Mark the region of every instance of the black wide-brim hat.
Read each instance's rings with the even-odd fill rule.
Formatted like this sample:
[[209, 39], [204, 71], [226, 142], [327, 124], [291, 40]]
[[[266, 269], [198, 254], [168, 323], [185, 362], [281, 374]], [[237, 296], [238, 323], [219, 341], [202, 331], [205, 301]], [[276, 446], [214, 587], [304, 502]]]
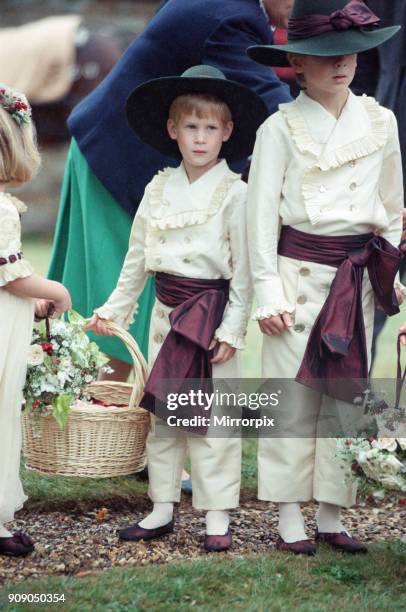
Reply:
[[170, 107], [175, 98], [185, 94], [210, 94], [222, 100], [230, 109], [234, 126], [230, 139], [223, 144], [220, 155], [230, 162], [243, 160], [251, 154], [254, 146], [256, 131], [269, 115], [266, 105], [259, 96], [249, 89], [238, 83], [227, 79], [221, 71], [213, 67], [204, 65], [190, 68], [179, 77], [164, 77], [151, 80], [137, 87], [128, 97], [126, 105], [127, 120], [130, 126], [142, 141], [165, 155], [177, 159], [182, 158], [176, 141], [170, 138], [167, 131], [167, 123]]
[[248, 55], [258, 63], [281, 68], [289, 65], [286, 53], [294, 53], [324, 57], [344, 56], [363, 52], [379, 46], [394, 36], [399, 30], [401, 26], [394, 26], [382, 28], [376, 27], [380, 20], [367, 6], [362, 0], [295, 0], [288, 26], [288, 36], [287, 43], [283, 45], [260, 45], [252, 46], [247, 49]]

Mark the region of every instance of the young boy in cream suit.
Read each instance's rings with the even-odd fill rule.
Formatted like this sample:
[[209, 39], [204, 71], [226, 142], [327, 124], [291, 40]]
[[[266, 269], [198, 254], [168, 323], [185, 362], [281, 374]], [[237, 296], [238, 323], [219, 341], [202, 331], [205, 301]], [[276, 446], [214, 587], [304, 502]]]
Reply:
[[[402, 173], [396, 121], [394, 115], [371, 98], [354, 96], [348, 88], [356, 71], [357, 53], [380, 44], [395, 34], [399, 28], [375, 28], [379, 20], [360, 0], [296, 0], [289, 23], [288, 44], [251, 47], [247, 52], [256, 61], [273, 66], [292, 65], [304, 90], [294, 102], [280, 105], [279, 112], [269, 118], [259, 130], [250, 172], [247, 217], [250, 259], [258, 308], [255, 316], [263, 333], [263, 377], [292, 379], [284, 399], [292, 420], [285, 424], [292, 438], [260, 439], [258, 460], [259, 478], [259, 498], [279, 503], [279, 537], [276, 548], [302, 554], [315, 555], [316, 545], [306, 532], [299, 503], [314, 500], [318, 502], [316, 539], [345, 552], [366, 552], [366, 547], [346, 532], [340, 520], [340, 507], [350, 507], [355, 501], [355, 489], [348, 481], [337, 457], [336, 439], [317, 434], [319, 423], [328, 415], [347, 411], [354, 379], [367, 379], [375, 297], [389, 315], [399, 311], [393, 285], [401, 253], [396, 249], [401, 236], [403, 204]], [[341, 386], [334, 383], [334, 379], [345, 379]]]
[[[200, 66], [188, 70], [180, 77], [168, 77], [148, 82], [135, 90], [127, 102], [127, 114], [130, 125], [141, 139], [166, 155], [183, 158], [181, 164], [158, 173], [147, 187], [134, 221], [128, 253], [116, 288], [104, 306], [96, 310], [90, 326], [96, 333], [107, 334], [106, 319], [128, 327], [134, 315], [137, 299], [143, 288], [148, 274], [155, 274], [157, 298], [152, 315], [149, 352], [150, 376], [141, 405], [153, 411], [160, 388], [159, 379], [191, 378], [191, 372], [183, 365], [200, 363], [209, 378], [211, 369], [215, 378], [238, 377], [238, 351], [243, 348], [251, 301], [245, 222], [246, 185], [229, 168], [227, 162], [245, 158], [252, 149], [256, 130], [267, 115], [266, 108], [258, 96], [239, 84], [229, 81], [215, 68]], [[139, 523], [122, 530], [119, 537], [128, 540], [151, 539], [173, 531], [173, 505], [180, 500], [180, 478], [187, 445], [191, 456], [194, 508], [207, 510], [205, 548], [209, 551], [227, 550], [231, 544], [228, 511], [239, 504], [241, 460], [241, 440], [237, 437], [218, 438], [209, 431], [205, 436], [189, 436], [182, 429], [162, 435], [162, 422], [159, 434], [152, 430], [147, 443], [149, 494], [154, 504], [153, 511]], [[193, 319], [187, 331], [182, 323], [175, 328], [174, 316], [180, 307]]]

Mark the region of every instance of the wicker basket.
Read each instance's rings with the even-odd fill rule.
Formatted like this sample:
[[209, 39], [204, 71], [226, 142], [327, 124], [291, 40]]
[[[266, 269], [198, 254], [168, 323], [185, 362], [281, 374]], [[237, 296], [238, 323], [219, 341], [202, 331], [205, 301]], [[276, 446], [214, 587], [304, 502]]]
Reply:
[[148, 412], [138, 407], [143, 391], [147, 374], [147, 365], [144, 358], [132, 336], [112, 322], [107, 322], [111, 331], [124, 342], [132, 357], [134, 366], [134, 384], [110, 381], [102, 381], [93, 383], [88, 387], [89, 395], [108, 404], [128, 405], [124, 407], [106, 407], [86, 402], [78, 402], [72, 409], [66, 426], [62, 431], [52, 416], [40, 417], [40, 436], [31, 415], [23, 412], [23, 449], [27, 468], [43, 474], [54, 475], [99, 478], [127, 475], [142, 470], [145, 464], [145, 443], [150, 425], [150, 417]]

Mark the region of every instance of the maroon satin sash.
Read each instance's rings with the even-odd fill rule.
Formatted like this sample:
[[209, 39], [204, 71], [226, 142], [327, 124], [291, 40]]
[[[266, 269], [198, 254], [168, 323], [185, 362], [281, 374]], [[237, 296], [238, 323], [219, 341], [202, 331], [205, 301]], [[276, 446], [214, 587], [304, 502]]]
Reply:
[[[179, 406], [175, 412], [168, 411], [166, 407], [168, 393], [180, 394], [197, 385], [188, 386], [188, 380], [200, 381], [199, 390], [209, 393], [213, 392], [211, 359], [212, 353], [209, 348], [215, 332], [221, 323], [228, 300], [229, 288], [229, 281], [224, 279], [200, 279], [181, 277], [164, 273], [157, 273], [155, 279], [156, 296], [161, 303], [173, 308], [169, 316], [171, 328], [157, 357], [146, 384], [144, 396], [141, 401], [141, 406], [165, 420], [171, 414], [177, 417], [186, 417], [199, 416], [210, 417], [210, 411], [204, 411], [201, 406]], [[207, 427], [188, 427], [183, 427], [192, 431], [206, 432]]]
[[382, 237], [372, 233], [352, 236], [320, 236], [299, 231], [283, 225], [278, 247], [278, 254], [291, 258], [328, 265], [338, 268], [327, 298], [312, 328], [302, 362], [296, 377], [297, 381], [337, 399], [351, 401], [365, 389], [368, 377], [368, 366], [367, 349], [362, 304], [362, 281], [364, 269], [367, 268], [370, 280], [377, 303], [390, 316], [400, 312], [393, 286], [402, 256], [401, 252]]
[[346, 6], [341, 10], [334, 11], [331, 15], [316, 14], [312, 14], [296, 18], [290, 18], [288, 24], [288, 41], [305, 39], [320, 35], [328, 32], [349, 30], [351, 28], [359, 28], [367, 26], [377, 26], [381, 20], [371, 10], [362, 0], [350, 0]]

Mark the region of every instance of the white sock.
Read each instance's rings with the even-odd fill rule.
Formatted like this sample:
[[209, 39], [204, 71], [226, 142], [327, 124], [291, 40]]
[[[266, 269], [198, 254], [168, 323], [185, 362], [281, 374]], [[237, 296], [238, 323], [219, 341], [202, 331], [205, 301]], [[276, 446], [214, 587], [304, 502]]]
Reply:
[[341, 508], [339, 506], [323, 502], [321, 502], [317, 511], [316, 515], [316, 519], [317, 525], [319, 532], [326, 533], [339, 533], [345, 530], [341, 522], [340, 515]]
[[171, 521], [173, 517], [173, 509], [174, 505], [170, 502], [162, 503], [158, 502], [153, 504], [153, 511], [139, 523], [139, 526], [146, 529], [155, 529], [161, 527], [165, 525]]
[[219, 510], [211, 510], [206, 513], [206, 535], [224, 535], [227, 533], [229, 526], [229, 514], [227, 511]]
[[12, 537], [12, 533], [10, 533], [4, 525], [0, 521], [0, 537], [3, 538], [7, 538]]
[[287, 543], [291, 543], [308, 539], [304, 526], [304, 519], [301, 512], [300, 504], [296, 502], [294, 503], [279, 503], [279, 533], [282, 539]]

